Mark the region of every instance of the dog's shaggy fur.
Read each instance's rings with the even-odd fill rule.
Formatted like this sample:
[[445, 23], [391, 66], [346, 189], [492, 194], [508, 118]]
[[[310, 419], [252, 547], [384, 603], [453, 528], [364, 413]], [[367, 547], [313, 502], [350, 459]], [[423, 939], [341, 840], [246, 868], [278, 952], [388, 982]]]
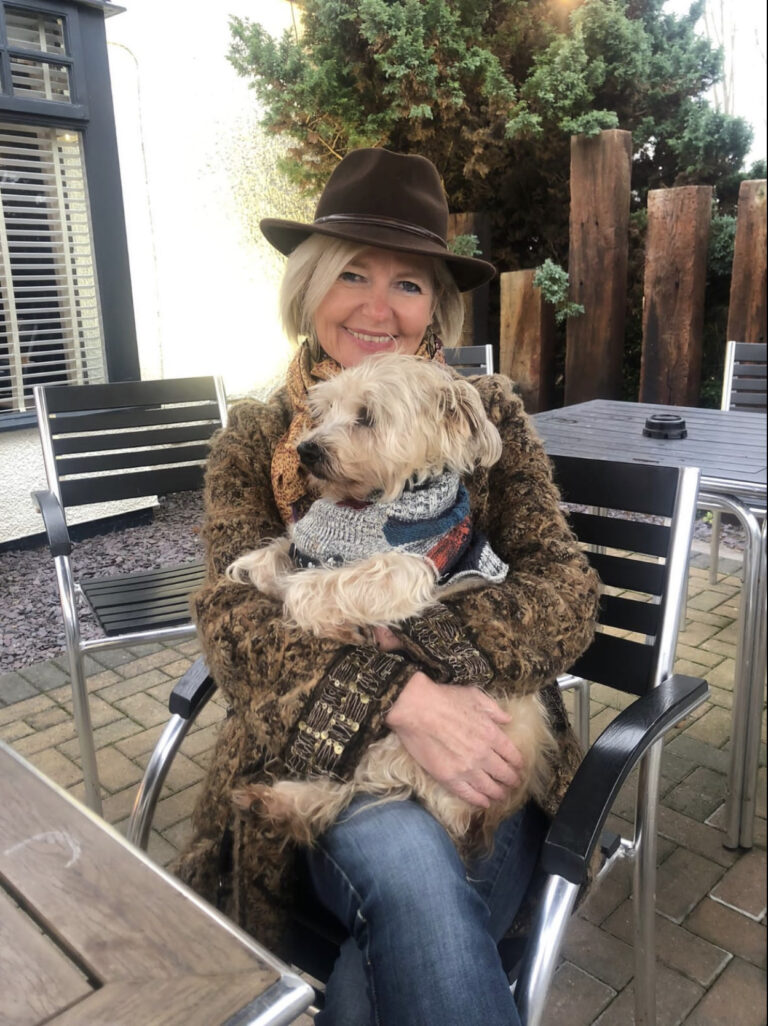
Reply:
[[[391, 353], [371, 358], [310, 389], [309, 400], [314, 426], [297, 447], [305, 467], [324, 499], [339, 502], [394, 501], [406, 490], [447, 472], [466, 475], [479, 465], [491, 467], [501, 456], [501, 442], [496, 428], [487, 417], [475, 387], [437, 363]], [[286, 838], [308, 845], [334, 822], [356, 793], [365, 792], [387, 800], [415, 797], [442, 823], [459, 847], [489, 845], [498, 824], [532, 797], [541, 797], [547, 787], [549, 759], [555, 747], [546, 714], [537, 695], [496, 698], [512, 719], [504, 729], [525, 760], [520, 785], [483, 811], [450, 793], [413, 761], [393, 733], [370, 746], [349, 783], [340, 783], [324, 778], [251, 786], [235, 793], [235, 802], [244, 810], [259, 802], [262, 814], [285, 831]], [[392, 550], [344, 565], [297, 570], [290, 553], [291, 537], [283, 537], [237, 559], [226, 571], [233, 580], [253, 583], [261, 592], [282, 599], [287, 621], [307, 631], [352, 643], [371, 642], [374, 626], [391, 626], [418, 615], [452, 590], [472, 586], [472, 577], [439, 586], [434, 566], [420, 555]]]

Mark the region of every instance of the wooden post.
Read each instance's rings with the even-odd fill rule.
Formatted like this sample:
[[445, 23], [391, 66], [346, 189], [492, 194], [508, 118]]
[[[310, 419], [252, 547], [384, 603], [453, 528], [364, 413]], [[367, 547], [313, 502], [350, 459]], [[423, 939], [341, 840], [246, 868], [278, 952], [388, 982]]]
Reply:
[[742, 181], [739, 192], [737, 227], [736, 231], [727, 328], [727, 340], [766, 343], [766, 180]]
[[639, 397], [642, 402], [697, 406], [700, 386], [707, 256], [713, 189], [709, 186], [687, 186], [650, 191], [648, 195], [648, 225], [646, 243], [643, 313], [643, 339]]
[[[490, 288], [488, 283], [464, 295], [465, 317], [461, 345], [485, 344], [493, 340], [489, 339], [488, 317]], [[459, 235], [477, 235], [481, 258], [490, 261], [490, 219], [486, 213], [457, 213], [449, 215], [448, 239], [449, 243]]]
[[584, 305], [585, 314], [568, 319], [566, 341], [565, 402], [571, 404], [597, 398], [619, 398], [621, 394], [621, 376], [626, 304], [632, 140], [630, 131], [608, 130], [595, 137], [573, 136], [571, 140], [570, 195], [570, 246], [569, 250], [570, 300]]
[[540, 289], [533, 286], [534, 269], [502, 273], [500, 277], [500, 344], [499, 371], [509, 377], [517, 384], [527, 412], [533, 413], [549, 409], [553, 406], [555, 349], [555, 329], [554, 308], [543, 300]]

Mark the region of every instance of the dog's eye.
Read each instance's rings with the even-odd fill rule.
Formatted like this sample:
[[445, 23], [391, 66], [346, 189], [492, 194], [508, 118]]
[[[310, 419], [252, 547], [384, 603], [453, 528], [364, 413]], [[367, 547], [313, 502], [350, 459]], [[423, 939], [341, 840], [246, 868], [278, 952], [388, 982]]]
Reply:
[[363, 406], [359, 409], [356, 422], [358, 426], [363, 426], [371, 429], [374, 425], [374, 421], [372, 413], [368, 408]]

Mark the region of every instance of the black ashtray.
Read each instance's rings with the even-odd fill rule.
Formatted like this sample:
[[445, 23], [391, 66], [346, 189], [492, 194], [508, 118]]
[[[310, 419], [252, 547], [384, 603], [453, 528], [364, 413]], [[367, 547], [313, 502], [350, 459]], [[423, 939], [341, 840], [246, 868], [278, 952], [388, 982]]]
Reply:
[[643, 431], [644, 436], [663, 439], [679, 439], [688, 437], [685, 419], [676, 414], [659, 413], [652, 415], [646, 419]]

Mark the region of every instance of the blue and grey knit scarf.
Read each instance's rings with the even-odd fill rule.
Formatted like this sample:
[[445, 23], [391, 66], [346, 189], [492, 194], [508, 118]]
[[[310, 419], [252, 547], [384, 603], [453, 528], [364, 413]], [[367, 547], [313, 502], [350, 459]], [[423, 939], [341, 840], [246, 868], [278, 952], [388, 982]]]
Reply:
[[392, 502], [333, 502], [323, 499], [315, 501], [304, 516], [294, 526], [292, 556], [298, 567], [337, 567], [389, 551], [398, 550], [422, 557], [432, 566], [438, 582], [445, 583], [470, 575], [479, 575], [494, 583], [504, 580], [509, 568], [496, 554], [484, 536], [473, 530], [468, 495], [457, 473], [445, 473], [407, 491]]

